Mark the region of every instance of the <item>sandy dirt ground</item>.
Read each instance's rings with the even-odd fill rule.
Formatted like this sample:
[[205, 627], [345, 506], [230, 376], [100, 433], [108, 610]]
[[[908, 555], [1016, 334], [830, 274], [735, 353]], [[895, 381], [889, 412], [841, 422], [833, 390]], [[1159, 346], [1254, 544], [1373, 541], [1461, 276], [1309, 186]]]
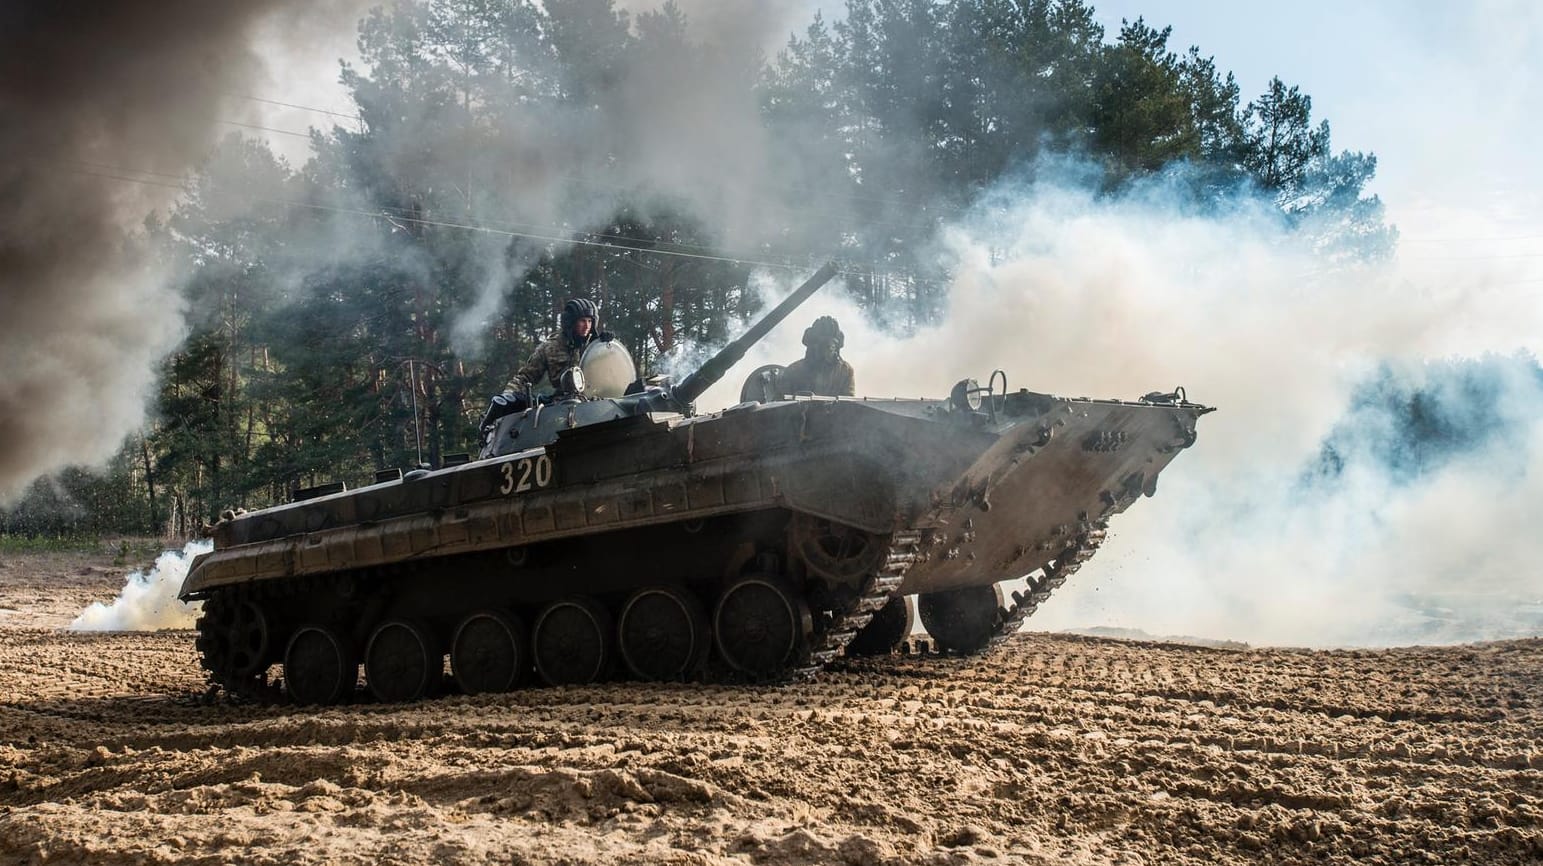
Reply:
[[407, 707], [361, 703], [322, 711], [205, 703], [191, 632], [76, 634], [61, 630], [89, 601], [113, 599], [124, 579], [107, 557], [55, 555], [6, 556], [0, 566], [0, 863], [428, 863], [935, 864], [1430, 863], [1537, 864], [1543, 855], [1543, 639], [1454, 647], [1335, 652], [1211, 648], [1025, 633], [983, 657], [889, 659], [841, 665], [810, 685], [766, 687], [610, 685], [525, 691], [494, 697], [451, 696]]

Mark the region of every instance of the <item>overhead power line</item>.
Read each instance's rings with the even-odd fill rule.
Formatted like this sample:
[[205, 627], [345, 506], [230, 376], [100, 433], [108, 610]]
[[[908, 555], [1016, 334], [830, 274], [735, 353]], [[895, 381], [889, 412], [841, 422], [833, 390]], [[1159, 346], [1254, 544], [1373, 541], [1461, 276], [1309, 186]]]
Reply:
[[219, 123], [249, 129], [304, 138], [310, 138], [310, 132], [300, 132], [229, 120], [220, 120]]
[[1485, 255], [1422, 256], [1405, 258], [1404, 261], [1415, 262], [1498, 260], [1535, 258], [1543, 257], [1543, 252], [1531, 252], [1529, 253], [1506, 253]]
[[[805, 196], [844, 202], [851, 204], [860, 202], [915, 205], [916, 203], [900, 197], [888, 198], [858, 194], [833, 193], [796, 187], [784, 187], [785, 191]], [[624, 193], [636, 191], [637, 187], [572, 174], [554, 173], [549, 177], [581, 185]], [[929, 223], [913, 220], [873, 218], [866, 221], [867, 226], [914, 230], [927, 230], [933, 226]], [[312, 133], [288, 130], [229, 120], [219, 120], [222, 124], [308, 139]], [[965, 207], [945, 202], [931, 202], [912, 208], [911, 212], [924, 216], [929, 209], [941, 213], [959, 214], [965, 211]], [[791, 205], [774, 201], [767, 201], [760, 205], [761, 209], [778, 211], [795, 216], [804, 212]], [[351, 116], [331, 111], [269, 100], [258, 100], [344, 117]]]
[[[748, 257], [697, 253], [654, 246], [641, 247], [636, 244], [650, 242], [644, 239], [600, 235], [585, 232], [579, 237], [548, 233], [526, 232], [495, 228], [475, 223], [430, 219], [401, 213], [399, 208], [369, 210], [285, 199], [252, 196], [248, 201], [386, 221], [399, 227], [403, 224], [471, 231], [501, 236], [561, 244], [623, 250], [631, 249], [652, 254], [788, 271], [806, 271], [812, 266], [806, 262], [774, 262]], [[188, 182], [179, 183], [133, 176], [134, 169], [117, 169], [120, 173], [73, 168], [69, 170], [85, 175], [190, 192], [192, 188]], [[844, 276], [874, 276], [873, 272], [847, 268], [837, 272]], [[630, 245], [615, 241], [631, 241]]]
[[187, 191], [192, 191], [185, 183], [175, 183], [145, 179], [110, 173], [105, 171], [92, 171], [81, 169], [75, 169], [76, 173], [88, 176], [119, 180], [147, 185]]
[[[249, 201], [388, 221], [401, 229], [411, 225], [468, 231], [543, 242], [641, 252], [665, 256], [795, 271], [808, 269], [808, 262], [771, 262], [752, 256], [738, 256], [708, 252], [717, 248], [702, 245], [670, 242], [597, 231], [581, 231], [564, 235], [570, 228], [508, 221], [503, 223], [507, 228], [479, 222], [425, 218], [408, 208], [386, 206], [369, 210], [296, 200], [253, 196]], [[194, 191], [192, 178], [177, 174], [82, 161], [70, 170], [80, 174], [189, 192]], [[1486, 261], [1537, 258], [1543, 257], [1543, 252], [1495, 255], [1411, 257], [1403, 260], [1412, 262], [1465, 261]], [[844, 276], [874, 276], [878, 272], [870, 270], [844, 269], [839, 272]], [[1506, 285], [1534, 282], [1523, 280], [1502, 283]]]
[[[449, 227], [530, 239], [635, 250], [641, 252], [796, 269], [803, 269], [807, 263], [793, 263], [782, 265], [761, 261], [754, 256], [735, 256], [723, 254], [719, 247], [614, 233], [601, 230], [575, 230], [570, 227], [523, 222], [511, 219], [446, 221], [442, 220], [425, 220], [415, 208], [395, 206], [379, 206], [369, 211], [277, 198], [248, 197], [248, 201], [312, 209], [335, 208], [341, 213], [358, 214], [429, 226]], [[82, 165], [100, 171], [82, 172], [91, 175], [194, 192], [195, 178], [190, 176], [81, 160], [51, 162], [72, 171]], [[927, 228], [931, 226], [872, 221], [870, 225]], [[180, 184], [142, 179], [138, 175], [181, 180]], [[774, 208], [796, 217], [802, 212], [788, 206]], [[570, 232], [584, 236], [588, 241], [575, 240]]]
[[328, 109], [243, 94], [232, 93], [228, 95], [256, 102], [288, 108], [313, 112], [357, 121], [362, 120], [358, 114], [351, 114]]

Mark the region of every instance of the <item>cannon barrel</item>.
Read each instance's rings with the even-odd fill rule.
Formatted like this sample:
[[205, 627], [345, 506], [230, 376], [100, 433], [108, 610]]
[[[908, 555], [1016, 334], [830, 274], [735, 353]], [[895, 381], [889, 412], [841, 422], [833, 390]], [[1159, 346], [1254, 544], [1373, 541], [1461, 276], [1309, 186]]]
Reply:
[[804, 283], [760, 319], [747, 331], [715, 354], [698, 369], [684, 378], [671, 392], [675, 402], [682, 406], [690, 405], [704, 392], [723, 377], [745, 354], [750, 348], [835, 275], [837, 271], [836, 262], [828, 262]]

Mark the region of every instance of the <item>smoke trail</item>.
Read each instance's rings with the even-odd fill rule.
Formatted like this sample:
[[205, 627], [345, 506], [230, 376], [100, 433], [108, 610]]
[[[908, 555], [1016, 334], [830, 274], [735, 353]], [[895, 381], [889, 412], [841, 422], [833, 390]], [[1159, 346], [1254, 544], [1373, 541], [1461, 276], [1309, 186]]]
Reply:
[[200, 604], [186, 605], [176, 598], [192, 558], [212, 550], [212, 542], [196, 541], [187, 544], [182, 551], [169, 550], [162, 553], [148, 573], [136, 571], [127, 576], [125, 585], [116, 599], [109, 604], [94, 601], [67, 627], [73, 631], [150, 631], [164, 629], [191, 628], [195, 625]]
[[94, 463], [112, 455], [127, 432], [140, 425], [156, 364], [180, 339], [183, 312], [169, 275], [136, 231], [146, 215], [178, 195], [184, 174], [201, 157], [220, 129], [231, 97], [261, 68], [249, 45], [253, 25], [289, 6], [287, 0], [230, 4], [177, 0], [148, 4], [117, 0], [110, 2], [10, 3], [0, 13], [0, 183], [6, 206], [0, 214], [0, 362], [7, 371], [0, 397], [0, 503], [13, 498], [34, 478], [65, 465]]

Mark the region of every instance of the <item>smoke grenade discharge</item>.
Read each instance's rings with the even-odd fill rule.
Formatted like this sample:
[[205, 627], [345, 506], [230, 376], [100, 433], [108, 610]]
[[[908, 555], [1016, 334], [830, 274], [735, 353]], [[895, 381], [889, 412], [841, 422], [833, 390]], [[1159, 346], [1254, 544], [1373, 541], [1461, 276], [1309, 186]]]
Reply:
[[1533, 358], [1543, 314], [1522, 286], [1506, 286], [1476, 273], [1467, 284], [1401, 273], [1399, 264], [1331, 269], [1265, 204], [1241, 200], [1226, 213], [1200, 212], [1157, 184], [1119, 199], [1046, 183], [1003, 190], [945, 240], [945, 252], [956, 264], [947, 320], [904, 343], [848, 339], [849, 354], [874, 393], [945, 393], [951, 381], [1004, 369], [1013, 388], [1126, 399], [1183, 384], [1191, 399], [1220, 408], [1200, 421], [1198, 442], [1161, 475], [1155, 499], [1142, 499], [1111, 523], [1112, 541], [1029, 623], [1034, 629], [1113, 625], [1155, 633], [1317, 646], [1447, 642], [1536, 634], [1543, 629], [1543, 540], [1521, 524], [1543, 495], [1543, 379]]
[[178, 600], [177, 593], [186, 575], [189, 564], [197, 556], [212, 550], [212, 543], [203, 540], [188, 543], [182, 551], [168, 550], [160, 555], [149, 572], [136, 571], [128, 575], [124, 588], [112, 603], [93, 602], [68, 626], [71, 631], [151, 631], [165, 629], [192, 628], [196, 622], [199, 604], [187, 605]]
[[225, 104], [258, 67], [247, 37], [255, 22], [284, 5], [276, 0], [233, 4], [180, 0], [148, 3], [118, 2], [6, 3], [0, 13], [0, 184], [5, 206], [0, 209], [0, 362], [6, 371], [0, 390], [0, 501], [10, 501], [34, 478], [66, 465], [98, 463], [116, 451], [125, 434], [140, 425], [156, 362], [174, 347], [182, 329], [182, 309], [163, 264], [155, 259], [138, 228], [146, 215], [178, 194], [184, 173], [201, 158], [218, 133]]
[[[858, 394], [942, 398], [956, 380], [1006, 371], [1009, 388], [1125, 401], [1183, 385], [1191, 399], [1220, 409], [1200, 420], [1198, 441], [1161, 474], [1154, 499], [1142, 498], [1111, 522], [1111, 538], [1091, 561], [1027, 622], [1035, 631], [1114, 626], [1153, 634], [1239, 640], [1257, 644], [1331, 646], [1461, 642], [1543, 634], [1543, 536], [1529, 528], [1543, 497], [1543, 370], [1535, 361], [1543, 314], [1528, 288], [1477, 272], [1458, 282], [1405, 272], [1399, 262], [1337, 269], [1327, 265], [1269, 203], [1242, 197], [1223, 212], [1202, 208], [1158, 182], [1122, 196], [1098, 195], [1079, 182], [1003, 186], [945, 235], [938, 250], [955, 272], [944, 320], [909, 335], [883, 333], [833, 286], [815, 296], [746, 358], [737, 371], [799, 358], [801, 332], [817, 315], [835, 315], [847, 337], [843, 354], [856, 368]], [[737, 372], [701, 399], [704, 407], [733, 403], [742, 380]], [[786, 292], [779, 282], [761, 287], [767, 298]]]

